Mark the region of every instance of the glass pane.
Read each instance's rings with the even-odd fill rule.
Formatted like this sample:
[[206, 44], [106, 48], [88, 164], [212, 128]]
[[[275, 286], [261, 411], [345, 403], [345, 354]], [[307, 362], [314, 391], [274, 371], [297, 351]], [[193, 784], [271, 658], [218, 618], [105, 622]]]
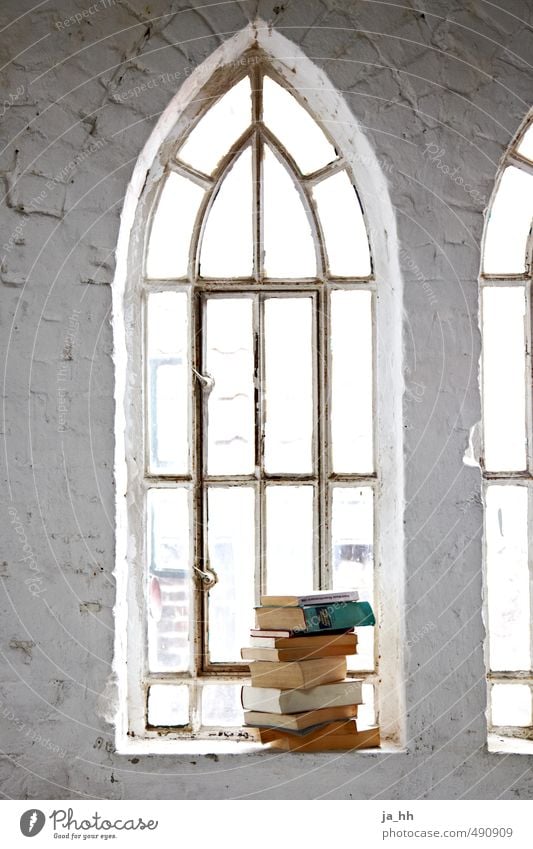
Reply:
[[243, 722], [243, 710], [241, 702], [241, 685], [204, 685], [202, 691], [202, 725], [211, 726], [241, 726]]
[[265, 251], [264, 264], [266, 276], [277, 278], [286, 277], [292, 278], [316, 277], [316, 260], [313, 237], [307, 214], [298, 191], [289, 173], [267, 146], [264, 150], [264, 181], [263, 192], [264, 214], [264, 245]]
[[333, 471], [340, 473], [365, 473], [373, 471], [373, 406], [372, 295], [369, 291], [338, 290], [331, 292], [331, 430]]
[[525, 727], [530, 726], [532, 721], [531, 700], [531, 691], [528, 685], [517, 685], [495, 684], [491, 689], [492, 724], [496, 726], [516, 726]]
[[491, 669], [504, 671], [529, 670], [531, 665], [530, 648], [530, 612], [528, 550], [528, 491], [526, 487], [490, 485], [486, 493], [486, 534], [490, 661]]
[[209, 213], [202, 241], [200, 260], [200, 272], [203, 277], [248, 277], [252, 275], [253, 263], [252, 181], [251, 160], [251, 151], [249, 146], [237, 159], [223, 181]]
[[533, 176], [513, 166], [505, 168], [490, 213], [486, 230], [483, 269], [488, 274], [523, 273], [526, 269], [526, 244], [533, 215]]
[[525, 295], [523, 286], [509, 288], [485, 287], [483, 291], [483, 357], [484, 399], [484, 456], [486, 469], [493, 471], [511, 471], [526, 469], [525, 376]]
[[252, 487], [211, 487], [208, 492], [208, 545], [210, 565], [218, 577], [218, 582], [209, 592], [209, 651], [211, 662], [241, 662], [240, 649], [249, 643], [249, 630], [253, 625], [255, 555], [255, 495]]
[[223, 156], [229, 152], [232, 146], [251, 123], [251, 98], [249, 77], [245, 78], [234, 86], [212, 106], [191, 132], [178, 153], [178, 158], [197, 170], [210, 175]]
[[154, 726], [180, 726], [187, 725], [189, 721], [188, 713], [189, 705], [189, 698], [188, 687], [184, 685], [154, 685], [149, 688], [148, 699], [148, 724]]
[[166, 279], [185, 277], [188, 272], [189, 249], [195, 220], [204, 192], [201, 187], [181, 175], [171, 172], [167, 177], [158, 201], [151, 228], [147, 254], [146, 273], [149, 278]]
[[[373, 529], [373, 492], [371, 487], [353, 487], [337, 486], [332, 489], [332, 584], [334, 590], [357, 589], [361, 600], [367, 600], [374, 606]], [[374, 627], [367, 626], [357, 629], [358, 641], [357, 654], [348, 656], [348, 670], [374, 670]]]
[[374, 726], [376, 724], [375, 697], [374, 685], [370, 684], [362, 684], [362, 693], [363, 703], [358, 706], [357, 719], [357, 726], [358, 730], [365, 728]]
[[265, 344], [265, 430], [264, 451], [265, 467], [268, 473], [302, 473], [311, 472], [313, 467], [313, 303], [311, 297], [299, 298], [269, 298], [265, 300], [264, 330]]
[[147, 404], [149, 443], [149, 467], [151, 472], [162, 474], [186, 474], [189, 469], [189, 351], [188, 328], [188, 295], [183, 292], [161, 292], [149, 294], [147, 306], [147, 376], [148, 393]]
[[317, 123], [289, 92], [265, 75], [263, 85], [263, 121], [292, 156], [303, 174], [309, 174], [323, 167], [337, 158], [337, 153]]
[[148, 491], [147, 500], [148, 602], [148, 663], [150, 671], [187, 671], [190, 663], [190, 629], [191, 607], [190, 589], [191, 577], [190, 548], [190, 531], [188, 491], [185, 487], [152, 489]]
[[521, 141], [517, 148], [517, 152], [522, 156], [532, 161], [533, 161], [533, 124], [530, 124], [523, 136]]
[[207, 434], [208, 474], [252, 474], [255, 467], [255, 432], [253, 300], [249, 298], [209, 298], [206, 305], [206, 372], [215, 380], [208, 397], [208, 430]]
[[267, 594], [296, 594], [313, 590], [313, 486], [266, 486], [266, 538]]
[[317, 206], [326, 244], [330, 272], [336, 276], [353, 277], [365, 277], [371, 275], [371, 264], [368, 237], [361, 207], [356, 193], [346, 172], [342, 171], [322, 181], [313, 187], [313, 193]]

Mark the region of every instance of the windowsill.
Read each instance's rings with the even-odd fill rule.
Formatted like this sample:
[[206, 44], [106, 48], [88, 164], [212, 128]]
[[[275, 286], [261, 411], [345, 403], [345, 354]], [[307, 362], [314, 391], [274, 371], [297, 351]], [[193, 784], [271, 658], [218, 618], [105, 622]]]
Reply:
[[345, 756], [354, 754], [361, 755], [380, 755], [401, 754], [406, 752], [405, 748], [399, 745], [391, 743], [385, 743], [379, 748], [360, 749], [352, 751], [344, 750], [317, 752], [289, 752], [281, 750], [256, 742], [238, 742], [227, 740], [175, 740], [149, 738], [123, 741], [117, 744], [117, 753], [124, 755], [193, 755], [204, 756], [269, 754], [276, 755], [298, 755]]
[[514, 737], [506, 737], [494, 734], [489, 734], [487, 739], [489, 753], [506, 754], [533, 755], [533, 740]]

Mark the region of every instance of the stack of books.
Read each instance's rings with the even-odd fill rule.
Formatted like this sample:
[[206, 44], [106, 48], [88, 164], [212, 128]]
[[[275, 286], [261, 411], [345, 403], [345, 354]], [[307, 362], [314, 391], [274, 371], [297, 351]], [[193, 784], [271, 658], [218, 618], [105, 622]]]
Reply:
[[250, 663], [251, 685], [242, 687], [242, 701], [245, 725], [256, 729], [261, 742], [286, 751], [332, 751], [375, 747], [380, 745], [379, 728], [357, 729], [357, 706], [362, 703], [362, 680], [347, 679], [347, 656], [357, 652], [357, 637], [353, 628], [376, 624], [370, 603], [359, 600], [357, 591], [335, 592], [323, 591], [305, 595], [287, 596], [262, 596], [261, 607], [256, 608], [256, 628], [251, 630], [251, 646], [241, 649], [242, 659]]

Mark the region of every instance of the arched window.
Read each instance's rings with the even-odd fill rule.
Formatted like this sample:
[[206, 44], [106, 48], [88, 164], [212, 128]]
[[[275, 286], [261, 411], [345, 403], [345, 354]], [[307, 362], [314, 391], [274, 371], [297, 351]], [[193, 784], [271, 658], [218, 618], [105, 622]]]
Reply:
[[488, 627], [489, 730], [498, 735], [533, 738], [532, 705], [532, 623], [531, 518], [533, 457], [531, 343], [531, 227], [533, 216], [533, 125], [528, 124], [508, 152], [492, 202], [485, 232], [482, 275], [483, 385], [483, 447], [482, 462], [485, 490], [485, 544], [486, 612]]
[[[322, 120], [298, 89], [299, 71], [289, 69], [259, 47], [251, 30], [249, 45], [229, 65], [226, 51], [181, 88], [140, 158], [124, 208], [114, 293], [117, 378], [117, 620], [116, 665], [122, 700], [117, 722], [117, 745], [131, 751], [133, 737], [158, 751], [164, 740], [195, 738], [245, 740], [239, 691], [249, 669], [240, 659], [261, 594], [356, 586], [375, 605], [380, 629], [361, 628], [358, 652], [351, 660], [348, 673], [364, 679], [364, 702], [359, 719], [371, 725], [380, 714], [384, 740], [400, 740], [402, 575], [401, 458], [401, 334], [394, 220], [378, 164], [338, 95]], [[369, 207], [378, 224], [372, 237], [385, 246], [378, 260], [395, 284], [383, 283], [380, 298], [365, 213], [354, 183], [354, 162], [368, 188]], [[376, 321], [381, 314], [389, 336], [380, 347]], [[285, 38], [268, 35], [269, 49], [278, 39], [280, 55], [287, 55]], [[324, 102], [324, 77], [308, 89]], [[383, 559], [389, 563], [386, 580], [378, 567]], [[361, 140], [357, 155], [352, 148], [354, 136]], [[377, 505], [383, 530], [377, 534]]]

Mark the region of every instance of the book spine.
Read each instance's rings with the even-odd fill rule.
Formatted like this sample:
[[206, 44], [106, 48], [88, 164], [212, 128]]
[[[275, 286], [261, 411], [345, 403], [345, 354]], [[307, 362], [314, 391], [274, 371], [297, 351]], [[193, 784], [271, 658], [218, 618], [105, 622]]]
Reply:
[[304, 614], [307, 633], [314, 633], [326, 630], [375, 625], [375, 618], [369, 602], [362, 602], [344, 602], [332, 604], [312, 606], [301, 608]]

